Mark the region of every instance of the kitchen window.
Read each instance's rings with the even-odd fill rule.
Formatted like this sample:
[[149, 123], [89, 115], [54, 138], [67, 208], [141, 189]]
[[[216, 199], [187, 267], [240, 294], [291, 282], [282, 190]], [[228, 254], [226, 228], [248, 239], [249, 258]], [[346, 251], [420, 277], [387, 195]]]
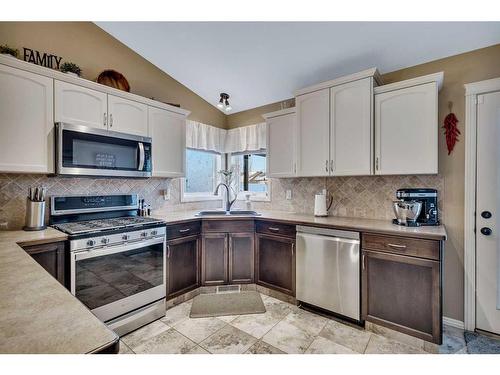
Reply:
[[267, 167], [266, 152], [256, 152], [252, 153], [231, 154], [229, 162], [231, 170], [235, 173], [234, 183], [234, 187], [238, 194], [238, 199], [242, 200], [246, 200], [246, 195], [250, 194], [250, 199], [256, 201], [269, 201], [270, 187], [269, 180], [267, 176]]
[[222, 169], [222, 158], [221, 154], [213, 152], [186, 148], [186, 176], [182, 183], [182, 202], [213, 200], [221, 199], [221, 196], [214, 196], [214, 190], [219, 181], [219, 175], [218, 171]]

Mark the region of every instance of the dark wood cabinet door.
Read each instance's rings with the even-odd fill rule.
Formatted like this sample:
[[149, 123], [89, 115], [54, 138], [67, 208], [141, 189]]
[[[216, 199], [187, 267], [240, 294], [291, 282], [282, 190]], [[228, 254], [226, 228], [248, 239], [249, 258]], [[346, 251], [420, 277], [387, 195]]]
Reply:
[[66, 268], [65, 242], [53, 242], [55, 243], [39, 244], [41, 245], [23, 246], [24, 250], [51, 275], [59, 281], [64, 286], [68, 287], [66, 272], [67, 266]]
[[211, 285], [220, 285], [228, 283], [228, 235], [225, 233], [208, 233], [202, 235], [202, 248], [201, 271], [202, 285], [208, 286]]
[[180, 238], [167, 242], [167, 299], [170, 299], [194, 289], [199, 286], [199, 242], [200, 244], [199, 236], [195, 235]]
[[441, 345], [441, 320], [441, 281], [440, 262], [432, 260], [387, 253], [363, 250], [362, 254], [362, 318], [380, 325], [436, 343]]
[[254, 267], [255, 263], [254, 256], [254, 232], [250, 233], [233, 233], [229, 234], [229, 283], [233, 284], [250, 283], [254, 283]]
[[257, 244], [256, 249], [256, 282], [262, 285], [282, 292], [290, 295], [295, 296], [295, 240], [291, 238], [262, 234], [258, 233], [256, 237]]

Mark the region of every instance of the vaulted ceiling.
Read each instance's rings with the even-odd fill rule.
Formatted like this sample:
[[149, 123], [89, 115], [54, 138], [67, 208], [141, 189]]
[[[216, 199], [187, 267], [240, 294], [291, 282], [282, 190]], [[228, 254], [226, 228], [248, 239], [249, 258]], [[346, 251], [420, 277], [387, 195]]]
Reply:
[[220, 22], [98, 22], [97, 25], [215, 106], [219, 99], [219, 92], [229, 93], [233, 113], [290, 98], [296, 89], [372, 67], [378, 67], [380, 72], [384, 73], [476, 49], [500, 43], [500, 22], [480, 23], [450, 22]]

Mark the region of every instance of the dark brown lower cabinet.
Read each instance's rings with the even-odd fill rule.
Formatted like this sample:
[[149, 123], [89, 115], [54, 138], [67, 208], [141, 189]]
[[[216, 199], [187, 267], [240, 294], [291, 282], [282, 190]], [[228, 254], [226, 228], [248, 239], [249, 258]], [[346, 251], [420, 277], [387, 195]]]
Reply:
[[291, 237], [287, 237], [257, 233], [256, 236], [256, 283], [282, 292], [295, 297], [295, 239]]
[[254, 267], [255, 263], [254, 258], [254, 233], [232, 233], [228, 235], [228, 241], [229, 247], [228, 251], [229, 257], [229, 283], [232, 284], [254, 283]]
[[53, 242], [55, 243], [38, 244], [40, 245], [23, 246], [23, 249], [38, 263], [50, 274], [60, 282], [64, 286], [68, 287], [68, 281], [66, 275], [66, 264], [67, 260], [65, 250], [65, 242]]
[[199, 234], [191, 236], [181, 237], [167, 242], [167, 300], [176, 297], [198, 287], [200, 282], [199, 271], [199, 260], [200, 238]]
[[228, 283], [228, 238], [226, 233], [207, 233], [202, 235], [202, 250], [201, 269], [202, 285], [208, 286], [213, 285], [222, 285]]
[[202, 237], [202, 260], [201, 264], [202, 284], [208, 286], [213, 285], [254, 283], [254, 232], [250, 233], [205, 233]]
[[441, 283], [440, 261], [385, 252], [371, 251], [363, 249], [362, 254], [362, 316], [365, 320], [388, 327], [395, 330], [439, 344], [442, 340]]

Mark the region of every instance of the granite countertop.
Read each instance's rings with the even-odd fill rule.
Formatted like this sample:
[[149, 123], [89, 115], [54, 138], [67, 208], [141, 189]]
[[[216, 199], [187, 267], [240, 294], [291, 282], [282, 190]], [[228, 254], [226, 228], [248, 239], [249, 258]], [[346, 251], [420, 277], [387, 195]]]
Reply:
[[108, 328], [62, 285], [50, 275], [19, 246], [42, 244], [66, 240], [67, 236], [58, 230], [49, 228], [42, 231], [33, 232], [17, 231], [0, 231], [0, 353], [92, 353], [112, 344], [118, 340], [118, 336]]
[[[365, 232], [383, 233], [392, 235], [439, 240], [446, 240], [447, 235], [444, 225], [434, 226], [408, 227], [393, 224], [391, 220], [387, 220], [356, 218], [338, 217], [331, 216], [325, 217], [316, 217], [311, 214], [303, 214], [275, 211], [257, 211], [262, 215], [255, 217], [233, 215], [231, 216], [203, 216], [202, 220], [215, 220], [253, 218], [264, 220], [271, 220], [294, 224], [350, 230]], [[182, 212], [154, 213], [153, 216], [165, 220], [167, 224], [171, 224], [202, 219], [195, 214], [200, 211], [184, 211]]]

